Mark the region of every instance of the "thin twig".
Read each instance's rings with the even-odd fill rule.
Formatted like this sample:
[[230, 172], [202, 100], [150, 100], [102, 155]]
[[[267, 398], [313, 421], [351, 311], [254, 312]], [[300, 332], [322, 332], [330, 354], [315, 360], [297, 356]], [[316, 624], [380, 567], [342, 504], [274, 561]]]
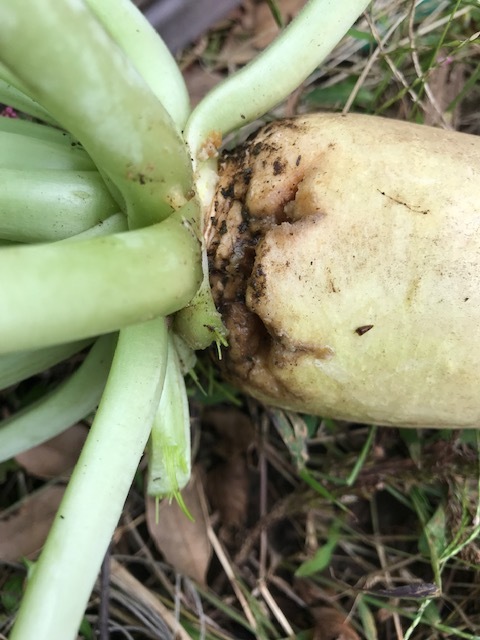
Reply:
[[188, 593], [193, 601], [198, 618], [200, 628], [199, 631], [199, 640], [205, 640], [206, 636], [207, 621], [207, 617], [203, 608], [201, 598], [196, 588], [194, 583], [188, 578], [184, 576], [183, 579], [184, 588]]
[[145, 558], [149, 567], [161, 584], [166, 590], [170, 597], [174, 598], [174, 590], [170, 582], [163, 571], [159, 568], [158, 563], [153, 556], [138, 530], [138, 524], [145, 522], [145, 515], [144, 513], [140, 516], [132, 520], [127, 510], [123, 515], [124, 527], [134, 539], [138, 546], [140, 554]]
[[112, 583], [128, 594], [134, 595], [135, 599], [139, 601], [157, 613], [163, 620], [178, 640], [192, 640], [191, 636], [187, 633], [175, 618], [175, 615], [138, 580], [112, 557], [110, 565]]
[[[448, 15], [444, 17], [437, 20], [429, 25], [420, 26], [417, 30], [417, 34], [419, 37], [427, 35], [438, 28], [443, 26], [450, 21], [458, 20], [458, 18], [462, 17], [470, 12], [471, 12], [472, 7], [466, 7], [459, 10], [454, 13], [453, 16]], [[409, 44], [409, 37], [405, 37], [399, 41], [395, 48], [403, 47]], [[392, 53], [395, 49], [387, 49], [385, 53]]]
[[[259, 503], [260, 519], [262, 520], [266, 517], [267, 511], [267, 492], [268, 482], [266, 457], [264, 447], [265, 442], [268, 429], [268, 419], [264, 413], [261, 422], [261, 435], [259, 451], [260, 492]], [[267, 562], [267, 553], [268, 547], [267, 530], [263, 528], [260, 533], [259, 574], [259, 582], [265, 579], [267, 570], [266, 566]]]
[[208, 509], [203, 491], [199, 490], [199, 495], [202, 509], [204, 513], [207, 530], [207, 535], [221, 565], [243, 610], [246, 617], [254, 632], [257, 628], [257, 622], [253, 613], [235, 575], [232, 565], [220, 541], [216, 535], [211, 525], [208, 515]]
[[394, 76], [397, 80], [406, 90], [414, 103], [419, 105], [425, 111], [425, 105], [418, 95], [413, 89], [403, 74], [394, 63], [389, 55], [385, 52], [376, 27], [368, 15], [365, 16], [373, 35], [384, 57]]
[[262, 578], [258, 583], [257, 587], [264, 600], [278, 622], [289, 637], [295, 637], [295, 634], [287, 619], [282, 611], [275, 601], [268, 588], [265, 581]]
[[439, 120], [444, 128], [452, 130], [453, 128], [446, 120], [440, 106], [437, 101], [421, 67], [420, 60], [418, 54], [415, 38], [414, 27], [415, 11], [416, 3], [413, 2], [410, 9], [408, 25], [408, 29], [410, 41], [411, 56], [414, 68], [420, 81], [422, 82], [425, 93], [437, 115]]
[[353, 88], [348, 98], [342, 111], [343, 114], [348, 113], [359, 91], [375, 62], [384, 50], [384, 46], [390, 38], [393, 33], [397, 30], [400, 25], [406, 18], [407, 14], [406, 13], [401, 15], [388, 31], [386, 33], [366, 63]]
[[[377, 553], [384, 574], [386, 586], [391, 588], [393, 585], [389, 568], [385, 552], [385, 548], [378, 539], [379, 523], [377, 507], [375, 498], [370, 502], [371, 510], [371, 514], [374, 537], [374, 542]], [[396, 633], [398, 640], [403, 640], [404, 637], [400, 617], [398, 611], [393, 611], [392, 615]]]

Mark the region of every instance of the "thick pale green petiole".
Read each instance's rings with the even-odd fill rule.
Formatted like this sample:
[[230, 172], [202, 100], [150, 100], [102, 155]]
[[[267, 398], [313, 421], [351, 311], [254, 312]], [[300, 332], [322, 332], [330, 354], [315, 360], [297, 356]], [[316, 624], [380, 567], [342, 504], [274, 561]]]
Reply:
[[207, 266], [204, 267], [204, 277], [200, 288], [191, 303], [175, 314], [174, 319], [174, 329], [189, 346], [192, 350], [200, 350], [205, 349], [215, 341], [219, 347], [221, 345], [226, 346], [227, 342], [226, 337], [226, 331], [222, 323], [221, 314], [217, 311], [211, 294]]
[[166, 322], [162, 317], [148, 323], [128, 328], [121, 332], [110, 372], [100, 406], [39, 560], [32, 573], [10, 640], [74, 640], [90, 594], [145, 446], [159, 401], [165, 373], [167, 341]]
[[23, 83], [1, 60], [0, 63], [0, 78], [2, 82], [11, 87], [15, 87], [19, 92], [27, 93], [28, 91], [27, 87]]
[[16, 414], [0, 423], [0, 462], [15, 456], [54, 437], [94, 411], [98, 405], [106, 382], [116, 343], [116, 334], [100, 337], [78, 370], [58, 387], [31, 405], [27, 406]]
[[201, 282], [200, 244], [190, 224], [178, 213], [163, 222], [145, 229], [84, 240], [5, 248], [0, 251], [0, 272], [2, 276], [2, 293], [0, 299], [0, 353], [40, 348], [106, 333], [159, 316], [170, 314], [186, 305], [192, 298]]
[[57, 364], [85, 348], [91, 341], [85, 340], [83, 341], [55, 346], [33, 351], [25, 351], [18, 353], [13, 353], [0, 356], [0, 389], [4, 389], [9, 386], [15, 384]]
[[168, 497], [177, 496], [189, 481], [191, 473], [190, 428], [189, 408], [184, 379], [173, 338], [169, 335], [167, 365], [164, 386], [160, 402], [153, 424], [149, 443], [148, 494], [159, 497]]
[[42, 139], [38, 136], [25, 135], [14, 132], [2, 131], [2, 120], [0, 117], [0, 167], [8, 169], [16, 169], [24, 171], [46, 170], [48, 169], [61, 170], [92, 171], [97, 169], [91, 159], [78, 143], [70, 142], [68, 138], [63, 142], [62, 140]]
[[27, 171], [4, 169], [0, 168], [0, 237], [6, 239], [19, 242], [43, 242], [60, 240], [80, 233], [89, 229], [118, 211], [118, 206], [111, 196], [98, 172], [94, 171], [79, 171], [49, 170]]
[[58, 128], [24, 119], [19, 117], [14, 118], [6, 117], [0, 117], [0, 132], [20, 135], [45, 141], [59, 144], [63, 146], [76, 146], [78, 151], [79, 146], [77, 141], [69, 133]]
[[0, 61], [0, 102], [48, 123], [53, 125], [57, 124], [47, 111], [36, 102], [29, 97], [27, 88], [23, 86], [21, 81], [17, 78]]
[[[169, 215], [191, 197], [192, 183], [191, 163], [184, 142], [167, 112], [133, 65], [86, 4], [77, 0], [69, 2], [54, 0], [17, 0], [11, 3], [0, 3], [0, 23], [3, 29], [0, 44], [0, 57], [14, 76], [19, 78], [28, 89], [30, 96], [36, 100], [81, 142], [95, 162], [124, 196], [131, 227], [139, 227], [159, 221]], [[74, 31], [67, 29], [65, 25], [74, 25]]]
[[17, 89], [7, 82], [0, 78], [0, 102], [12, 107], [17, 110], [53, 125], [57, 124], [55, 120], [48, 114], [46, 110], [24, 93]]
[[85, 0], [108, 32], [132, 62], [169, 114], [179, 131], [183, 130], [190, 111], [189, 95], [181, 72], [174, 58], [163, 41], [158, 36], [151, 24], [147, 21], [139, 9], [129, 0]]
[[116, 213], [105, 220], [97, 224], [89, 229], [66, 239], [60, 242], [66, 242], [84, 240], [107, 236], [113, 234], [117, 234], [128, 230], [128, 225], [126, 216], [121, 213]]

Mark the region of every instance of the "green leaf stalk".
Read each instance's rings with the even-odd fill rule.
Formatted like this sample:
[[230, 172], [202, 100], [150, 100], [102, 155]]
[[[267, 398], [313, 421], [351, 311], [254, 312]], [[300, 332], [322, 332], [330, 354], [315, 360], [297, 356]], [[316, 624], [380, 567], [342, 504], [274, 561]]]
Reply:
[[188, 402], [184, 378], [172, 335], [169, 338], [166, 371], [163, 391], [153, 423], [149, 443], [148, 494], [155, 496], [179, 497], [179, 489], [185, 487], [191, 476], [190, 421]]
[[2, 189], [2, 206], [0, 210], [0, 236], [5, 239], [23, 243], [42, 242], [61, 240], [88, 230], [97, 224], [118, 211], [118, 206], [112, 197], [100, 175], [95, 171], [38, 170], [30, 171], [0, 168], [0, 189]]
[[0, 462], [7, 460], [58, 435], [76, 423], [94, 412], [100, 401], [111, 365], [116, 343], [116, 334], [99, 338], [77, 371], [52, 391], [43, 396], [31, 405], [28, 405], [9, 418], [0, 422]]
[[[84, 2], [59, 2], [55, 0], [40, 0], [33, 4], [25, 0], [0, 4], [0, 21], [2, 25], [0, 44], [0, 57], [5, 66], [27, 86], [30, 95], [81, 142], [96, 164], [120, 192], [131, 227], [140, 227], [160, 221], [192, 198], [192, 174], [188, 154], [182, 139], [167, 112], [129, 59]], [[45, 33], [55, 35], [45, 47]], [[75, 25], [73, 34], [64, 26]]]
[[4, 274], [0, 307], [0, 353], [36, 349], [106, 333], [159, 316], [168, 315], [181, 308], [190, 301], [201, 281], [200, 244], [188, 219], [180, 212], [162, 222], [144, 229], [84, 240], [3, 248], [0, 254], [0, 273]]
[[165, 319], [159, 318], [143, 324], [126, 328], [120, 334], [112, 366], [98, 411], [39, 560], [35, 566], [10, 640], [44, 639], [73, 640], [77, 635], [77, 631], [93, 585], [113, 531], [119, 519], [123, 505], [147, 441], [160, 398], [166, 368], [167, 332]]
[[50, 347], [34, 351], [25, 351], [18, 353], [8, 354], [0, 356], [0, 389], [4, 389], [14, 384], [18, 383], [51, 367], [68, 358], [88, 346], [90, 341], [82, 341]]
[[183, 129], [190, 113], [190, 104], [188, 92], [182, 75], [175, 60], [163, 41], [150, 24], [146, 21], [138, 8], [128, 0], [87, 0], [87, 3], [104, 27], [136, 68], [176, 125], [180, 133]]

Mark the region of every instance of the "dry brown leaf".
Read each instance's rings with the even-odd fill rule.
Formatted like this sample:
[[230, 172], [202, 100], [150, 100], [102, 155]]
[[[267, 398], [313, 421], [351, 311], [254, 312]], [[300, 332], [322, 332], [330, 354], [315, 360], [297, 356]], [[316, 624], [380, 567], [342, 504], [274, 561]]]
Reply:
[[84, 425], [76, 424], [61, 434], [36, 447], [17, 455], [15, 459], [29, 474], [44, 479], [54, 478], [60, 476], [69, 476], [77, 460], [88, 434], [88, 429]]
[[[245, 38], [245, 25], [240, 25], [236, 28], [231, 29], [222, 48], [217, 60], [219, 66], [243, 65], [247, 63], [272, 42], [280, 31], [267, 4], [263, 3], [254, 6], [254, 14], [251, 19], [253, 29], [250, 37]], [[305, 0], [276, 0], [285, 24], [289, 23], [305, 4]]]
[[246, 414], [235, 408], [222, 408], [206, 411], [203, 417], [204, 422], [211, 424], [215, 429], [218, 435], [218, 439], [215, 450], [217, 454], [229, 461], [234, 455], [246, 453], [251, 445], [256, 442], [256, 432], [251, 420]]
[[231, 527], [238, 529], [242, 528], [245, 524], [247, 516], [249, 483], [246, 461], [243, 457], [237, 455], [227, 461], [214, 467], [208, 474], [208, 499], [213, 509], [218, 510], [222, 526]]
[[4, 561], [15, 561], [24, 557], [31, 558], [37, 555], [43, 545], [65, 490], [64, 486], [55, 485], [45, 487], [29, 496], [19, 504], [17, 508], [9, 510], [0, 514], [0, 559]]
[[146, 519], [149, 532], [157, 548], [162, 552], [166, 561], [174, 567], [176, 571], [189, 577], [203, 586], [206, 582], [206, 576], [212, 552], [207, 530], [207, 525], [201, 505], [201, 494], [203, 490], [199, 474], [194, 473], [190, 482], [182, 492], [182, 497], [189, 512], [194, 520], [190, 520], [181, 509], [175, 500], [170, 501], [166, 499], [161, 502], [158, 509], [158, 523], [156, 519], [156, 506], [154, 498], [148, 497], [146, 501]]
[[197, 64], [193, 64], [185, 70], [183, 74], [188, 90], [192, 107], [196, 106], [207, 93], [216, 86], [217, 86], [224, 77], [223, 75]]
[[315, 609], [315, 617], [316, 621], [313, 636], [313, 640], [360, 640], [360, 638], [351, 626], [346, 622], [344, 614], [331, 607], [320, 607]]
[[435, 100], [435, 105], [429, 100], [425, 100], [425, 124], [432, 125], [438, 125], [442, 117], [446, 119], [453, 128], [456, 129], [460, 115], [460, 103], [458, 103], [452, 113], [446, 113], [446, 110], [451, 102], [459, 95], [465, 84], [465, 65], [458, 63], [453, 63], [448, 58], [445, 52], [440, 51], [438, 58], [438, 64], [430, 72], [428, 76], [428, 84]]
[[[276, 23], [270, 9], [266, 3], [261, 3], [257, 9], [255, 23], [255, 47], [262, 49], [269, 45], [279, 33], [279, 28]], [[283, 20], [287, 25], [297, 13], [302, 9], [305, 4], [305, 0], [277, 0], [277, 4]]]
[[204, 414], [203, 421], [213, 427], [217, 435], [215, 446], [215, 454], [223, 460], [214, 465], [208, 474], [207, 490], [209, 502], [215, 510], [219, 512], [222, 528], [240, 529], [244, 526], [247, 515], [249, 491], [249, 477], [246, 459], [246, 455], [250, 447], [256, 440], [256, 434], [251, 419], [239, 410], [235, 408], [222, 408], [210, 410]]

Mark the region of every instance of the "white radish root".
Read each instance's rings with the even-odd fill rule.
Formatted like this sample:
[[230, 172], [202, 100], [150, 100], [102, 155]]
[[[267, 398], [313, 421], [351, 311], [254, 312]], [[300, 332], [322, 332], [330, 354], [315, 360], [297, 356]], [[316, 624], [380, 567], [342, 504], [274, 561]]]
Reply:
[[304, 412], [356, 421], [387, 425], [441, 427], [479, 427], [480, 415], [480, 140], [474, 136], [370, 116], [319, 114], [269, 124], [239, 148], [225, 154], [221, 162], [219, 187], [207, 226], [211, 282], [215, 300], [229, 332], [229, 348], [225, 351], [222, 365], [228, 378], [248, 393], [270, 404]]

